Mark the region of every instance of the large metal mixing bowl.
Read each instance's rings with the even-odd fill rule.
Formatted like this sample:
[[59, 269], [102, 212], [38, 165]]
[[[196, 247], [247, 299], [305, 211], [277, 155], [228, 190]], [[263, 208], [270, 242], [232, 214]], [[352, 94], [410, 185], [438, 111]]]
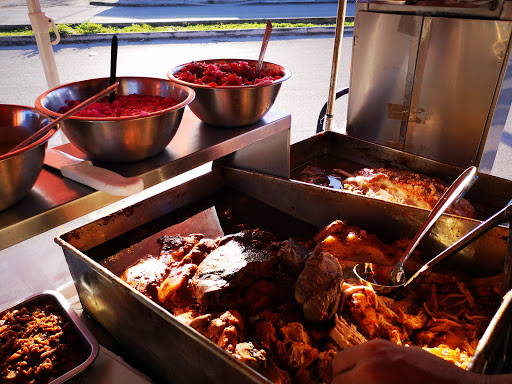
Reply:
[[[70, 142], [91, 158], [107, 162], [129, 162], [141, 160], [158, 154], [168, 145], [177, 132], [185, 108], [194, 98], [195, 94], [193, 90], [187, 87], [173, 83], [166, 79], [139, 77], [120, 77], [116, 93], [122, 96], [133, 94], [149, 96], [171, 97], [181, 102], [175, 106], [152, 113], [148, 116], [116, 117], [84, 117], [72, 116], [60, 125], [62, 130]], [[58, 86], [40, 95], [36, 101], [36, 108], [51, 116], [58, 117], [62, 114], [57, 112], [70, 100], [84, 100], [101, 91], [109, 86], [109, 78], [101, 78], [81, 81]]]
[[42, 169], [48, 140], [55, 133], [56, 129], [51, 130], [41, 138], [33, 143], [9, 154], [5, 154], [18, 144], [44, 126], [51, 122], [50, 118], [40, 113], [35, 109], [27, 106], [0, 104], [0, 211], [6, 209], [22, 199], [33, 187]]
[[[282, 71], [285, 75], [280, 79], [275, 81], [270, 84], [264, 85], [224, 86], [213, 87], [186, 82], [174, 77], [186, 64], [180, 65], [168, 71], [167, 76], [174, 82], [192, 88], [196, 93], [196, 98], [189, 106], [192, 112], [201, 120], [209, 125], [229, 127], [236, 127], [253, 124], [262, 119], [274, 103], [283, 82], [290, 78], [292, 72], [282, 66], [264, 61], [263, 70], [273, 69]], [[217, 59], [215, 60], [200, 60], [205, 63], [236, 62], [242, 59]], [[244, 60], [252, 66], [257, 66], [257, 60]]]

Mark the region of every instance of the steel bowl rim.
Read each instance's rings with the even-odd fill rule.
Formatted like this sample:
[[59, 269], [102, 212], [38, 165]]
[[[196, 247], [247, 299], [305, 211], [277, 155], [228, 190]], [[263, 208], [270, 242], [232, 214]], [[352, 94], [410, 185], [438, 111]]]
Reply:
[[[291, 77], [291, 71], [287, 68], [281, 65], [266, 61], [264, 61], [263, 64], [268, 64], [277, 66], [281, 68], [284, 72], [284, 76], [279, 79], [267, 84], [244, 85], [236, 86], [222, 86], [212, 87], [208, 85], [190, 83], [179, 79], [173, 75], [183, 68], [183, 67], [191, 62], [184, 63], [177, 66], [167, 71], [167, 75], [170, 80], [179, 84], [185, 86], [192, 88], [205, 89], [224, 89], [228, 90], [239, 89], [239, 90], [244, 89], [259, 88], [271, 86], [275, 85], [280, 84], [287, 80]], [[193, 60], [199, 62], [214, 63], [224, 61], [228, 62], [239, 61], [245, 61], [251, 63], [257, 63], [257, 60], [247, 59], [210, 59], [206, 60]]]
[[[111, 117], [93, 117], [71, 116], [67, 120], [105, 122], [115, 122], [131, 120], [144, 119], [162, 115], [183, 108], [194, 100], [195, 96], [195, 92], [193, 89], [182, 84], [173, 84], [188, 92], [187, 98], [175, 106], [150, 113], [146, 116], [133, 116]], [[37, 109], [50, 116], [57, 118], [63, 115], [62, 114], [48, 109], [42, 105], [42, 100], [47, 97], [47, 95], [56, 90], [67, 86], [90, 82], [91, 81], [109, 80], [109, 78], [102, 77], [104, 78], [96, 78], [67, 83], [55, 87], [38, 96], [35, 104]], [[124, 77], [118, 77], [117, 80], [144, 79], [172, 82], [168, 79], [160, 78], [137, 76], [128, 76]]]
[[[28, 151], [46, 142], [57, 132], [58, 128], [55, 127], [48, 132], [42, 137], [38, 139], [32, 143], [25, 146], [11, 153], [7, 154], [0, 154], [0, 161], [2, 161]], [[2, 106], [17, 107], [32, 111], [46, 118], [50, 119], [50, 116], [47, 115], [35, 108], [27, 106], [14, 104], [0, 104]]]

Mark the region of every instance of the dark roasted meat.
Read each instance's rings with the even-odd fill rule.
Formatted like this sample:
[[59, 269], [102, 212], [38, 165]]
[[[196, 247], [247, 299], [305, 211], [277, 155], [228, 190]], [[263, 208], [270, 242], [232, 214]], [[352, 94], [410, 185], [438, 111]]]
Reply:
[[197, 301], [201, 306], [213, 308], [228, 308], [238, 302], [240, 293], [258, 280], [270, 278], [275, 274], [278, 262], [277, 257], [264, 250], [258, 250], [251, 246], [243, 243], [236, 239], [232, 239], [211, 252], [199, 265], [197, 271], [191, 280], [189, 286]]
[[296, 278], [304, 268], [307, 259], [310, 255], [310, 251], [306, 248], [297, 241], [292, 238], [284, 242], [277, 254], [279, 261], [281, 265], [286, 271], [292, 277]]
[[298, 303], [302, 304], [305, 320], [312, 323], [320, 323], [330, 319], [338, 309], [341, 301], [341, 285], [343, 282], [343, 272], [340, 263], [330, 254], [323, 252], [315, 252], [306, 262], [304, 268], [298, 277], [295, 286], [295, 297]]

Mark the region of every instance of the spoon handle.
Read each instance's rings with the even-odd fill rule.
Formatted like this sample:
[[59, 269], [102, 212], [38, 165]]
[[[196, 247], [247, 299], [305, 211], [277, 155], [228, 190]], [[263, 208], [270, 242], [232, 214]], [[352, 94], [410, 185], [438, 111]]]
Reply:
[[257, 65], [256, 74], [258, 77], [262, 69], [263, 64], [263, 60], [270, 37], [272, 30], [272, 24], [270, 20], [267, 20], [266, 30], [265, 31], [263, 40]]
[[9, 151], [6, 153], [10, 153], [22, 148], [40, 138], [61, 122], [104, 96], [115, 90], [119, 84], [117, 81], [116, 83], [112, 85], [81, 103], [76, 106], [65, 113], [33, 134]]
[[[117, 58], [118, 48], [118, 40], [116, 35], [115, 34], [112, 38], [111, 49], [111, 53], [110, 74], [110, 85], [114, 84], [116, 81]], [[112, 92], [109, 97], [109, 102], [112, 104], [115, 98], [115, 92]]]
[[393, 269], [390, 275], [391, 279], [395, 282], [400, 281], [403, 274], [403, 265], [412, 253], [420, 241], [446, 209], [465, 191], [466, 187], [474, 178], [476, 174], [476, 167], [472, 166], [464, 171], [452, 184], [445, 192], [439, 200], [414, 238], [409, 245], [401, 259]]

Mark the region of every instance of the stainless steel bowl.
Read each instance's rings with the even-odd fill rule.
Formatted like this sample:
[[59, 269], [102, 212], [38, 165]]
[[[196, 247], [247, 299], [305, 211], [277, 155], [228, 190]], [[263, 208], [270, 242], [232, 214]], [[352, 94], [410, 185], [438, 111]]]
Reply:
[[22, 199], [33, 187], [42, 169], [48, 140], [55, 133], [56, 129], [51, 130], [39, 140], [10, 154], [5, 153], [51, 121], [49, 117], [42, 114], [35, 109], [27, 106], [0, 104], [0, 210], [4, 210]]
[[[72, 116], [60, 125], [62, 130], [70, 142], [91, 158], [107, 162], [130, 162], [145, 159], [161, 152], [170, 142], [177, 132], [185, 108], [195, 97], [194, 91], [187, 87], [173, 83], [166, 79], [139, 77], [121, 77], [117, 79], [120, 83], [116, 91], [118, 95], [127, 95], [131, 94], [172, 97], [180, 101], [179, 105], [153, 113], [147, 116], [101, 118]], [[56, 87], [40, 95], [36, 100], [36, 108], [50, 116], [57, 117], [61, 115], [58, 111], [70, 100], [85, 100], [109, 86], [109, 78], [99, 78], [70, 83]]]
[[[285, 74], [282, 78], [268, 85], [224, 86], [213, 87], [195, 84], [180, 80], [174, 76], [187, 64], [180, 65], [168, 71], [167, 76], [174, 82], [192, 88], [196, 93], [196, 98], [189, 106], [192, 112], [201, 120], [209, 125], [229, 127], [238, 127], [252, 124], [262, 119], [274, 103], [283, 82], [290, 78], [292, 72], [280, 65], [264, 62], [263, 69], [275, 69], [280, 70]], [[240, 59], [218, 59], [214, 60], [200, 60], [206, 63], [218, 63], [222, 61], [228, 63], [242, 60]], [[244, 60], [253, 66], [257, 66], [257, 60]]]

